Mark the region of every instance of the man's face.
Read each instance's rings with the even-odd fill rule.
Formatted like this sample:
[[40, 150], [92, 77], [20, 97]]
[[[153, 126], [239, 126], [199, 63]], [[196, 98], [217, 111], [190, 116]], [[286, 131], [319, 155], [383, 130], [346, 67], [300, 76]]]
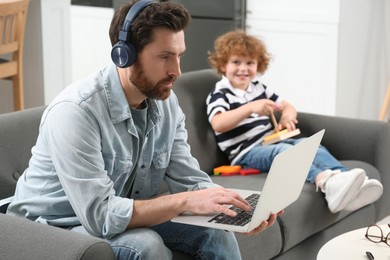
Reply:
[[131, 67], [130, 82], [146, 97], [156, 99], [163, 100], [169, 97], [174, 81], [181, 75], [180, 66], [180, 60], [185, 50], [184, 31], [175, 32], [165, 28], [155, 28], [153, 35], [153, 39], [151, 43], [147, 44], [139, 55], [136, 63]]

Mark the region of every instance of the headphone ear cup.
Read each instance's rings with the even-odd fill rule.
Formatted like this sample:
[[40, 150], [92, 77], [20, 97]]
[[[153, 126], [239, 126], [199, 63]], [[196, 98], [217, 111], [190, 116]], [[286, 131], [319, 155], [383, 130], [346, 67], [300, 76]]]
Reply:
[[121, 68], [125, 68], [130, 66], [134, 64], [137, 57], [137, 51], [134, 45], [130, 43], [122, 42], [124, 41], [120, 41], [114, 45], [111, 52], [111, 56], [112, 60], [116, 65], [117, 66]]

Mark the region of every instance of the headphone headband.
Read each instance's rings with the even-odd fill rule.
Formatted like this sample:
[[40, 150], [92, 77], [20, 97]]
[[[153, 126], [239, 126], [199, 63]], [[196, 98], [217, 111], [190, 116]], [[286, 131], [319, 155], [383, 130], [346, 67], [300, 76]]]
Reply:
[[[118, 39], [124, 41], [126, 41], [130, 38], [127, 38], [130, 31], [131, 26], [134, 20], [141, 11], [147, 6], [153, 3], [155, 3], [155, 1], [151, 0], [140, 0], [133, 5], [128, 12], [123, 23]], [[122, 37], [127, 37], [125, 38]]]
[[137, 55], [137, 51], [135, 47], [131, 42], [129, 35], [131, 26], [134, 20], [141, 11], [147, 6], [157, 2], [153, 0], [140, 0], [133, 5], [128, 12], [126, 16], [118, 36], [118, 41], [113, 47], [111, 53], [111, 57], [114, 63], [119, 67], [123, 68], [131, 66], [135, 62]]

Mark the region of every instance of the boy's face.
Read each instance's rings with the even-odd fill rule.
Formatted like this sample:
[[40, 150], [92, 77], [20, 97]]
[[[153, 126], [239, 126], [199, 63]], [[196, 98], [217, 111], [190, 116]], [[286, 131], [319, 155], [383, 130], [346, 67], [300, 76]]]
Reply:
[[246, 56], [231, 55], [226, 64], [222, 70], [227, 78], [228, 78], [233, 87], [241, 89], [246, 90], [250, 83], [256, 76], [258, 63], [256, 59]]
[[153, 33], [153, 41], [145, 46], [141, 53], [138, 54], [138, 58], [132, 69], [130, 80], [140, 91], [146, 97], [163, 100], [169, 97], [174, 81], [181, 75], [180, 64], [180, 60], [185, 50], [184, 31], [175, 32], [165, 28], [156, 28]]

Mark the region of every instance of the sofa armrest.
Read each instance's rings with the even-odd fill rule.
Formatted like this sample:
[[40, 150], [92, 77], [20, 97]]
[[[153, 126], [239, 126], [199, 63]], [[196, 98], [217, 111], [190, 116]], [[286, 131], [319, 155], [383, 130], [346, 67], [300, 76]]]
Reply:
[[110, 245], [103, 240], [95, 237], [81, 234], [59, 228], [37, 223], [26, 219], [0, 214], [0, 245], [1, 259], [60, 259], [64, 260], [71, 259], [89, 259], [93, 260], [100, 259], [115, 259]]
[[390, 124], [382, 121], [349, 118], [329, 116], [306, 113], [299, 113], [298, 118], [298, 124], [303, 136], [309, 136], [322, 129], [326, 129], [322, 144], [339, 160], [357, 160], [366, 162], [377, 168], [381, 176], [381, 181], [384, 187], [384, 193], [382, 197], [376, 204], [382, 204], [378, 208], [378, 219], [385, 217], [385, 212], [390, 212], [390, 204], [385, 202], [385, 198], [390, 197], [390, 162], [389, 158], [390, 142]]
[[30, 108], [25, 110], [1, 114], [0, 115], [0, 166], [0, 199], [1, 199], [14, 195], [17, 180], [26, 168], [31, 157], [31, 150], [37, 139], [40, 119], [45, 108], [45, 106]]
[[299, 125], [298, 125], [303, 135], [308, 136], [322, 129], [326, 130], [322, 143], [326, 146], [337, 159], [342, 160], [360, 160], [371, 164], [377, 167], [379, 163], [387, 157], [383, 152], [389, 149], [390, 145], [390, 125], [387, 123], [379, 121], [338, 117], [304, 113], [300, 113], [298, 117]]

